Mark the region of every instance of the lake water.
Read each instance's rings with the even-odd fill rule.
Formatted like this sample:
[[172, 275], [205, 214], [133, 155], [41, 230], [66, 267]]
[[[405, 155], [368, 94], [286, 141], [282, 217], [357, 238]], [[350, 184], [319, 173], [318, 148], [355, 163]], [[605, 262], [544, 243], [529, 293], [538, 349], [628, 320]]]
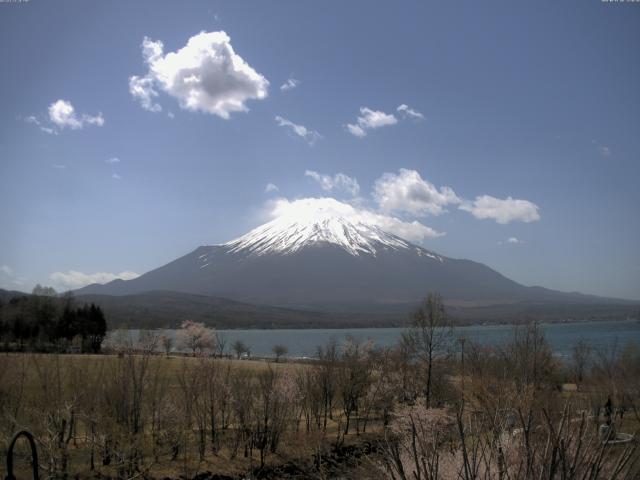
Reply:
[[[349, 335], [360, 341], [372, 340], [377, 346], [390, 346], [396, 344], [405, 328], [358, 328], [356, 329], [332, 329], [234, 330], [217, 330], [217, 334], [222, 335], [226, 338], [228, 351], [235, 340], [242, 340], [250, 349], [253, 356], [272, 356], [272, 347], [277, 344], [288, 346], [288, 357], [315, 357], [318, 346], [327, 344], [332, 338], [340, 342]], [[629, 341], [640, 343], [640, 323], [636, 320], [621, 320], [619, 321], [602, 321], [567, 323], [542, 324], [545, 335], [555, 354], [561, 356], [569, 355], [573, 346], [582, 340], [598, 350], [616, 345], [622, 348]], [[462, 336], [488, 346], [500, 346], [513, 337], [513, 325], [476, 325], [455, 328], [454, 336]], [[176, 330], [163, 330], [163, 334], [175, 336]], [[130, 335], [135, 339], [141, 331], [133, 330]]]

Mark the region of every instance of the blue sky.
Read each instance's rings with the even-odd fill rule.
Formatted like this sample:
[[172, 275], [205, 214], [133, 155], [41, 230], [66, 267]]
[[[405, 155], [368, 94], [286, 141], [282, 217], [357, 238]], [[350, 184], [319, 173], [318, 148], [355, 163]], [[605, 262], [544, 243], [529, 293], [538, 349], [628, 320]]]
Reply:
[[[205, 244], [223, 243], [266, 221], [275, 204], [303, 198], [330, 196], [400, 225], [417, 242], [441, 254], [483, 262], [521, 283], [640, 300], [640, 157], [640, 4], [592, 1], [542, 2], [204, 2], [96, 2], [31, 0], [25, 3], [0, 3], [0, 206], [0, 287], [28, 290], [37, 282], [64, 289], [91, 280], [145, 272]], [[198, 63], [192, 55], [200, 44], [213, 56]]]

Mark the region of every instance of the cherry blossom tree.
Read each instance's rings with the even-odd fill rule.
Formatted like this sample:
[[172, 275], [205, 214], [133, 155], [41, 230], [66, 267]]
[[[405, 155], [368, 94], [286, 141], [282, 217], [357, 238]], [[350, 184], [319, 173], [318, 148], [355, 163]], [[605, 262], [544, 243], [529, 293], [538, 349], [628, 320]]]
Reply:
[[214, 348], [216, 342], [215, 340], [216, 336], [214, 330], [206, 327], [203, 323], [194, 322], [190, 320], [186, 320], [181, 324], [181, 328], [177, 334], [178, 344], [182, 347], [191, 351], [194, 356], [198, 353], [201, 353], [206, 350]]

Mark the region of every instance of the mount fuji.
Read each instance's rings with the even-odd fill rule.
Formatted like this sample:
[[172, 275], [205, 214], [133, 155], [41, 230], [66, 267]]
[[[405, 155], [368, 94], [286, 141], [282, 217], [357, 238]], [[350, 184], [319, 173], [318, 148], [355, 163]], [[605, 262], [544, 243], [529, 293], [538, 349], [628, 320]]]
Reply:
[[385, 230], [376, 217], [363, 215], [351, 207], [326, 197], [299, 209], [294, 209], [232, 241], [218, 245], [202, 246], [167, 264], [131, 280], [116, 280], [103, 285], [93, 284], [76, 291], [78, 295], [132, 295], [152, 291], [168, 291], [227, 298], [232, 300], [257, 304], [308, 309], [376, 307], [415, 304], [430, 291], [438, 291], [449, 305], [478, 307], [519, 303], [588, 303], [596, 301], [598, 297], [554, 291], [540, 287], [527, 287], [509, 279], [485, 265], [469, 260], [449, 258], [423, 248]]

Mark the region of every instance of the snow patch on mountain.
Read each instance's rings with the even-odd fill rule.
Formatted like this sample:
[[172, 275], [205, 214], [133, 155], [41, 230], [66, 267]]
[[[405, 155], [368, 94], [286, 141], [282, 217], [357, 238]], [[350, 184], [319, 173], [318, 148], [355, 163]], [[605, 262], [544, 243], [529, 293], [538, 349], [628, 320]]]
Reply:
[[[355, 256], [362, 255], [374, 255], [384, 249], [409, 250], [416, 247], [407, 241], [383, 230], [377, 226], [367, 222], [356, 214], [354, 209], [347, 205], [327, 198], [306, 205], [302, 208], [287, 211], [277, 218], [224, 245], [230, 252], [237, 253], [243, 252], [254, 255], [276, 254], [290, 254], [308, 246], [324, 243], [335, 245]], [[429, 252], [418, 247], [420, 255], [434, 256]]]

